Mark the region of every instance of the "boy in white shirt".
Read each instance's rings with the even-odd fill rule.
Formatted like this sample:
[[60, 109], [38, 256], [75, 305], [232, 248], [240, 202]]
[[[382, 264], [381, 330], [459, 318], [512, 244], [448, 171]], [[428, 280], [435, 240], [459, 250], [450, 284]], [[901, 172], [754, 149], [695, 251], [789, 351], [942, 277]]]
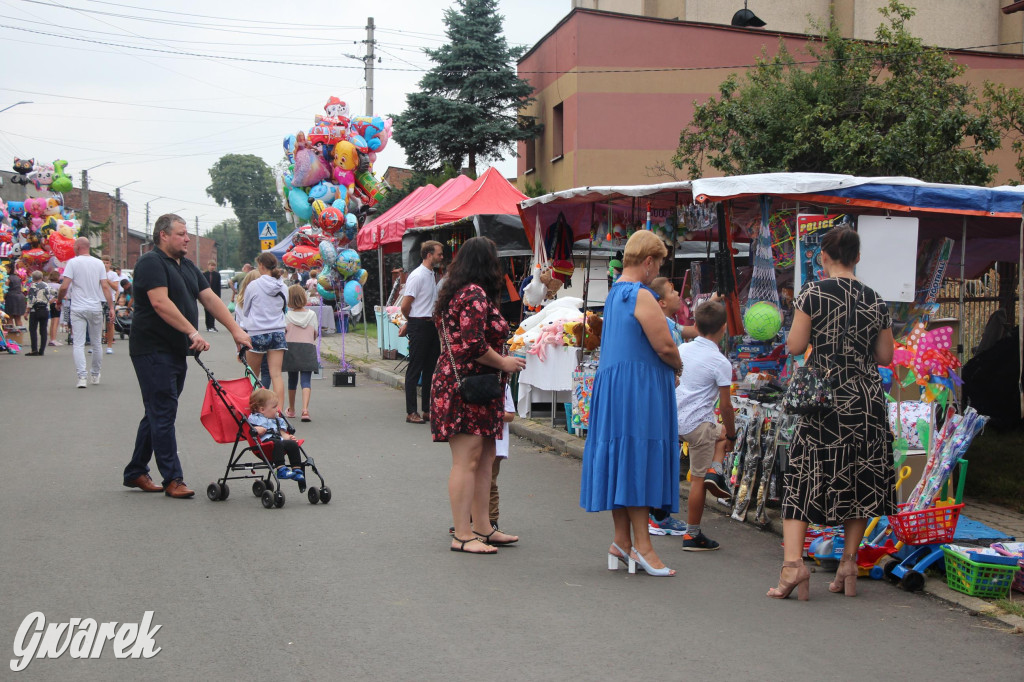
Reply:
[[[734, 415], [731, 405], [732, 366], [719, 349], [719, 345], [726, 332], [727, 315], [724, 306], [717, 302], [708, 302], [696, 309], [695, 318], [698, 335], [693, 341], [679, 346], [683, 369], [676, 392], [678, 423], [680, 439], [688, 444], [689, 450], [691, 487], [689, 493], [687, 522], [683, 542], [683, 551], [706, 551], [719, 549], [719, 544], [701, 533], [700, 524], [708, 488], [717, 496], [728, 495], [721, 472], [710, 471], [716, 461], [720, 466], [725, 456], [727, 442], [736, 441]], [[720, 411], [723, 424], [719, 428], [714, 413], [715, 400], [720, 401]]]

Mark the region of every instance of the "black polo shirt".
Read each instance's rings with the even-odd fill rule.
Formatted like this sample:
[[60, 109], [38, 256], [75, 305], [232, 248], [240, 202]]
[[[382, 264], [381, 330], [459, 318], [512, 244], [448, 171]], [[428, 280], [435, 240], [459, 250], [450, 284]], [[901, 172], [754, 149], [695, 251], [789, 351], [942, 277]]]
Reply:
[[161, 249], [157, 248], [140, 257], [134, 269], [133, 279], [134, 310], [129, 345], [130, 355], [135, 356], [159, 352], [184, 356], [188, 354], [190, 343], [186, 334], [175, 329], [161, 318], [152, 305], [148, 295], [150, 290], [165, 287], [170, 300], [193, 326], [198, 328], [198, 295], [204, 290], [210, 288], [205, 276], [189, 259], [182, 258], [180, 263], [169, 257]]

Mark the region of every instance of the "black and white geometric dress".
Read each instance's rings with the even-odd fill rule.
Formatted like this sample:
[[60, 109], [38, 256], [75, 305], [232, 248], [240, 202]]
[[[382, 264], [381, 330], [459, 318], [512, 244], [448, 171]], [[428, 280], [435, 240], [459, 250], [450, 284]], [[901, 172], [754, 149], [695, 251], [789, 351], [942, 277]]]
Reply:
[[[886, 404], [880, 378], [873, 356], [875, 340], [879, 332], [891, 326], [891, 318], [886, 305], [873, 290], [852, 278], [832, 278], [806, 284], [794, 306], [811, 318], [810, 342], [813, 348], [809, 363], [832, 373], [837, 379], [834, 391], [835, 407], [817, 415], [800, 416], [785, 477], [782, 513], [784, 519], [794, 519], [816, 524], [836, 525], [847, 519], [867, 518], [896, 513], [895, 476]], [[847, 328], [850, 305], [856, 306]]]

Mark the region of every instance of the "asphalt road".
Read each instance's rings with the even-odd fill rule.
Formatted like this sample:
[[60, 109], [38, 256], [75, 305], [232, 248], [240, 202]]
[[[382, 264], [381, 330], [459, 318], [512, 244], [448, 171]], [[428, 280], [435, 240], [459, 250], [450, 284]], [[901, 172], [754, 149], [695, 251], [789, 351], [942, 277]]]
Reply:
[[[585, 514], [577, 505], [580, 464], [515, 441], [501, 477], [503, 527], [522, 536], [521, 544], [488, 558], [449, 552], [448, 446], [430, 442], [428, 427], [405, 424], [402, 393], [359, 377], [356, 388], [332, 388], [329, 380], [314, 382], [311, 424], [296, 424], [334, 493], [331, 504], [311, 506], [289, 481], [285, 508], [265, 511], [243, 483], [233, 483], [228, 501], [207, 501], [204, 487], [222, 473], [231, 447], [214, 443], [197, 420], [207, 378], [192, 361], [178, 419], [178, 441], [187, 482], [197, 490], [196, 498], [184, 501], [122, 488], [121, 471], [129, 457], [142, 404], [124, 341], [104, 361], [102, 385], [77, 390], [69, 348], [51, 349], [44, 358], [0, 356], [5, 464], [0, 481], [0, 605], [0, 646], [10, 659], [19, 625], [30, 612], [42, 611], [49, 623], [77, 618], [136, 623], [151, 609], [160, 653], [148, 660], [117, 660], [109, 643], [98, 660], [35, 660], [20, 674], [0, 664], [0, 679], [122, 680], [127, 679], [544, 680], [669, 680], [708, 679], [850, 680], [868, 678], [915, 680], [1008, 680], [1017, 676], [1024, 656], [1024, 638], [927, 596], [905, 593], [885, 583], [861, 580], [856, 600], [827, 593], [828, 574], [813, 575], [810, 602], [768, 600], [763, 594], [776, 580], [781, 557], [778, 538], [713, 515], [705, 519], [705, 531], [724, 545], [717, 553], [683, 554], [678, 538], [654, 538], [660, 556], [680, 573], [671, 579], [606, 570], [612, 523], [608, 514]], [[205, 358], [220, 378], [239, 377], [228, 334], [222, 332]]]

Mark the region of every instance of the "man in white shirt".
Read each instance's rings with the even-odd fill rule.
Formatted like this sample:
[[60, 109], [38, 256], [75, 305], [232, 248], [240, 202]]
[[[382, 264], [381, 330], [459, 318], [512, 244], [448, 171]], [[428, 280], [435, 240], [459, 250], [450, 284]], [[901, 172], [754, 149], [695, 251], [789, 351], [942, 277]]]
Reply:
[[[409, 355], [405, 383], [407, 415], [406, 422], [422, 424], [430, 420], [430, 401], [432, 377], [440, 352], [440, 340], [432, 318], [437, 295], [437, 281], [435, 270], [443, 260], [443, 248], [440, 242], [429, 240], [421, 245], [420, 252], [422, 263], [407, 278], [400, 308], [407, 321], [406, 329], [409, 340]], [[421, 387], [423, 416], [416, 411], [416, 393], [417, 383]]]
[[112, 301], [112, 292], [103, 262], [89, 254], [90, 246], [88, 238], [80, 237], [75, 241], [75, 257], [69, 261], [64, 271], [64, 278], [57, 295], [57, 307], [61, 306], [69, 288], [74, 301], [70, 311], [70, 319], [74, 344], [73, 355], [77, 373], [77, 388], [87, 388], [87, 372], [84, 346], [87, 332], [91, 339], [92, 353], [91, 383], [95, 385], [100, 383], [102, 360], [103, 305], [107, 303], [109, 320], [112, 326], [114, 312]]
[[[112, 302], [116, 304], [117, 299], [122, 290], [120, 283], [121, 278], [111, 266], [111, 260], [108, 258], [103, 258], [103, 264], [106, 270], [106, 277], [110, 284], [112, 295]], [[115, 337], [114, 328], [114, 317], [110, 316], [107, 322], [106, 334], [107, 342], [106, 354], [113, 354], [113, 347]]]

